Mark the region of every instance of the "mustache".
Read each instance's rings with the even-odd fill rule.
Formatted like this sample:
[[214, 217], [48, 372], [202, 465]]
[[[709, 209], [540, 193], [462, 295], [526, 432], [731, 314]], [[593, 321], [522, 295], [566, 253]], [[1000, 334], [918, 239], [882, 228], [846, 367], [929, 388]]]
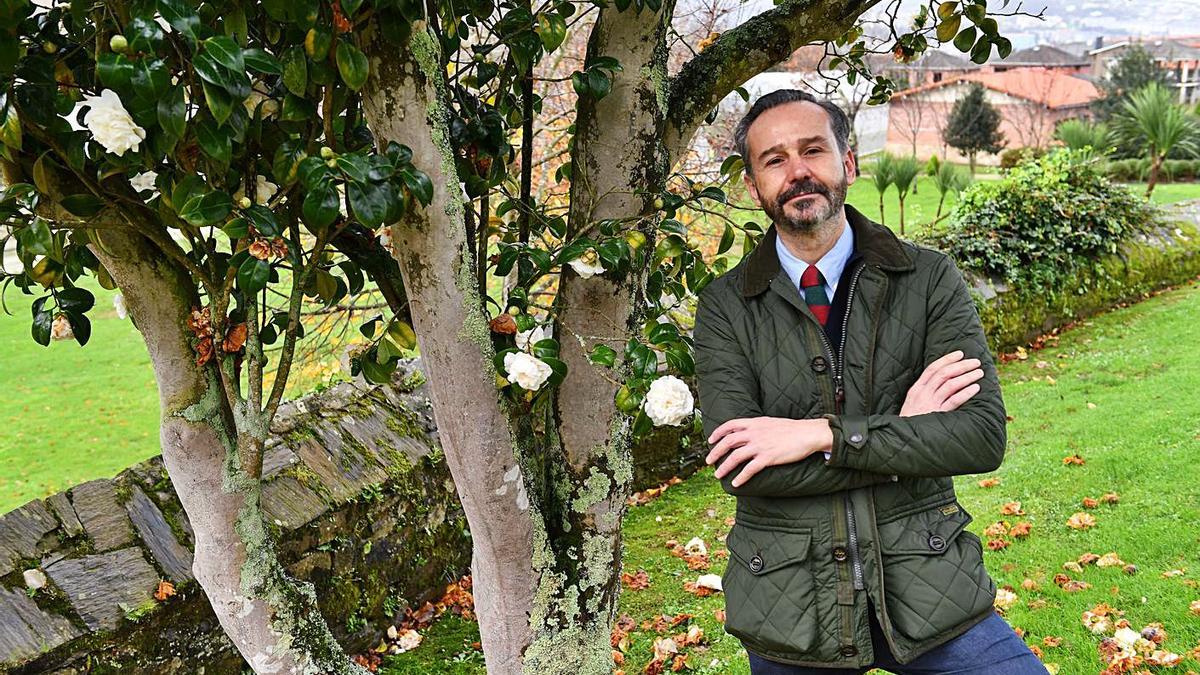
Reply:
[[795, 184], [780, 194], [777, 200], [777, 205], [782, 208], [787, 201], [802, 194], [809, 193], [814, 193], [822, 195], [828, 199], [830, 195], [829, 190], [826, 186], [812, 179], [806, 179]]

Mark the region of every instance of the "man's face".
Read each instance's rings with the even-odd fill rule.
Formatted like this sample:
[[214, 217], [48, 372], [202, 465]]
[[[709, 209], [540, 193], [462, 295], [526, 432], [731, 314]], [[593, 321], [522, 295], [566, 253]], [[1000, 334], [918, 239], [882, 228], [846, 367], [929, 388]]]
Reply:
[[747, 172], [744, 179], [752, 198], [779, 228], [795, 233], [812, 233], [823, 223], [841, 214], [848, 186], [856, 179], [853, 153], [840, 151], [826, 111], [815, 103], [802, 101], [779, 105], [764, 112], [752, 123], [747, 134], [747, 157], [743, 159], [753, 173]]

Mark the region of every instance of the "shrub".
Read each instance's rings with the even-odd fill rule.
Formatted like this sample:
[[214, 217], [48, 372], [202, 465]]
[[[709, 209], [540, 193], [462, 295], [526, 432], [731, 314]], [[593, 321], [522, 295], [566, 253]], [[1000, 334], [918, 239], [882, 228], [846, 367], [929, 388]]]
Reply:
[[1081, 161], [1080, 152], [1062, 149], [1017, 165], [1000, 180], [978, 182], [963, 192], [945, 230], [931, 237], [931, 243], [952, 255], [964, 267], [1020, 284], [1050, 288], [1086, 262], [1116, 251], [1119, 242], [1148, 226], [1153, 212], [1148, 202], [1122, 186], [1114, 185], [1097, 170], [1096, 162]]
[[1013, 168], [1023, 161], [1044, 156], [1047, 152], [1046, 148], [1034, 147], [1028, 147], [1024, 148], [1011, 148], [1003, 151], [1000, 156], [1000, 168], [1005, 170]]

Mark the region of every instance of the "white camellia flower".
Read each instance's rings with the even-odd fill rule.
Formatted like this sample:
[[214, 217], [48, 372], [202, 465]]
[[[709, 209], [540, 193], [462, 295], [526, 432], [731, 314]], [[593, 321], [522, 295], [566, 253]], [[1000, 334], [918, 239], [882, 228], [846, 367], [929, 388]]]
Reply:
[[135, 175], [130, 179], [130, 183], [133, 188], [139, 192], [156, 189], [155, 182], [158, 174], [153, 171], [147, 171]]
[[122, 293], [118, 293], [113, 296], [113, 301], [114, 309], [118, 317], [123, 320], [127, 318], [128, 314], [127, 308], [124, 297]]
[[643, 410], [656, 426], [669, 425], [678, 425], [694, 411], [694, 399], [688, 386], [680, 379], [672, 375], [666, 375], [655, 380], [651, 384], [643, 402]]
[[504, 362], [505, 369], [508, 374], [508, 379], [514, 381], [526, 390], [535, 391], [541, 387], [553, 372], [549, 365], [533, 356], [523, 352], [512, 352], [505, 355]]
[[694, 537], [685, 544], [685, 552], [689, 555], [707, 555], [708, 551], [705, 542], [699, 537]]
[[699, 576], [695, 584], [697, 588], [706, 588], [717, 591], [722, 591], [722, 579], [720, 575], [712, 574], [707, 574]]
[[526, 331], [518, 332], [515, 338], [517, 347], [523, 350], [528, 350], [535, 344], [540, 341], [549, 337], [549, 332], [544, 326], [537, 326]]
[[[256, 175], [255, 204], [266, 204], [278, 191], [278, 186], [271, 182], [263, 175]], [[233, 194], [233, 200], [235, 204], [240, 201], [244, 195], [244, 189], [240, 188]]]
[[598, 274], [602, 274], [605, 270], [601, 264], [598, 255], [594, 249], [589, 248], [583, 255], [569, 262], [569, 264], [581, 278], [586, 279]]
[[243, 102], [243, 104], [248, 114], [253, 117], [260, 103], [262, 104], [261, 111], [261, 118], [266, 119], [271, 117], [278, 113], [279, 109], [279, 102], [268, 96], [268, 92], [264, 90], [265, 85], [260, 82], [256, 82], [253, 87], [249, 95]]
[[146, 131], [136, 124], [125, 108], [116, 92], [105, 88], [98, 97], [86, 97], [84, 103], [91, 107], [84, 119], [84, 123], [95, 139], [108, 151], [120, 156], [129, 150], [136, 151], [146, 136]]

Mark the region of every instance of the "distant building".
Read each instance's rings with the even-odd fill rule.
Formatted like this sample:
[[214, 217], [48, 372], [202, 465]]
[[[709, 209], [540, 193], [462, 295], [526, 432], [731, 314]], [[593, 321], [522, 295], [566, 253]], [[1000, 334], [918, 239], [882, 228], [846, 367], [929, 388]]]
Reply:
[[[985, 98], [998, 109], [1002, 117], [1001, 130], [1007, 141], [1007, 148], [1040, 147], [1050, 144], [1055, 126], [1064, 119], [1090, 116], [1089, 104], [1101, 94], [1090, 81], [1056, 69], [1040, 67], [1025, 67], [996, 72], [972, 72], [898, 92], [890, 100], [886, 148], [893, 152], [927, 157], [934, 154], [956, 161], [966, 160], [942, 141], [943, 132], [954, 103], [964, 95], [973, 82], [985, 86]], [[981, 156], [976, 159], [981, 163], [996, 163], [998, 157]]]
[[980, 68], [982, 72], [1003, 72], [1017, 68], [1040, 67], [1069, 74], [1078, 74], [1087, 73], [1091, 67], [1091, 62], [1089, 58], [1068, 51], [1052, 45], [1039, 45], [1012, 52], [1006, 59], [995, 61], [990, 61]]
[[1186, 104], [1200, 102], [1200, 39], [1192, 38], [1144, 40], [1124, 40], [1106, 45], [1102, 43], [1089, 52], [1092, 73], [1095, 78], [1102, 79], [1119, 59], [1135, 45], [1142, 46], [1162, 69], [1172, 74], [1174, 86], [1178, 89], [1178, 102]]

